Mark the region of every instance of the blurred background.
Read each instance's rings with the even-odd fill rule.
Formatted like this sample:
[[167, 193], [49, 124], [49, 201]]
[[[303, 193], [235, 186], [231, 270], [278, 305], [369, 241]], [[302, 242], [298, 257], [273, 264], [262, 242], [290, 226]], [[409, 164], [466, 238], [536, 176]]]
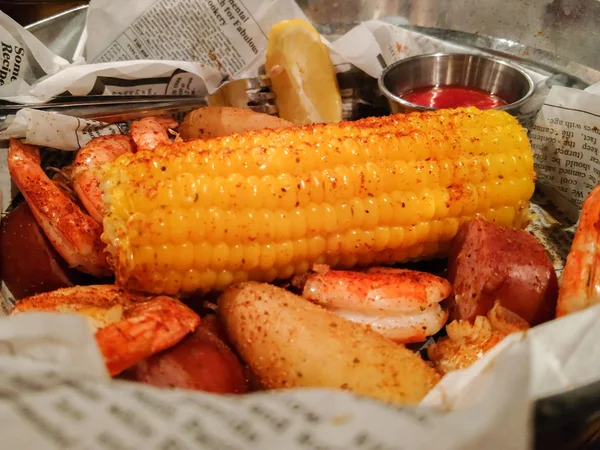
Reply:
[[0, 10], [10, 16], [23, 26], [51, 16], [75, 7], [89, 3], [89, 1], [74, 1], [70, 2], [51, 0], [42, 1], [24, 0], [19, 0], [5, 1], [0, 1]]
[[401, 18], [413, 26], [453, 30], [480, 36], [489, 36], [510, 41], [549, 52], [571, 61], [600, 70], [600, 0], [296, 0], [314, 24], [356, 24], [365, 20], [387, 18], [392, 22]]

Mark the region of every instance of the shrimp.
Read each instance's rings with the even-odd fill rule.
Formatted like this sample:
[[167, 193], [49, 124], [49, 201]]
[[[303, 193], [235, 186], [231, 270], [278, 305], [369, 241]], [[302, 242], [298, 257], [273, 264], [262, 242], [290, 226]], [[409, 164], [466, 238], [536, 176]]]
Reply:
[[173, 346], [196, 329], [200, 322], [200, 317], [179, 300], [165, 296], [151, 297], [130, 293], [114, 285], [100, 285], [96, 286], [79, 286], [61, 289], [51, 292], [36, 295], [19, 301], [11, 313], [15, 314], [44, 311], [49, 312], [81, 314], [87, 318], [95, 332], [95, 339], [102, 354], [109, 373], [114, 376], [131, 367], [148, 357]]
[[12, 178], [25, 198], [36, 220], [55, 249], [71, 267], [98, 277], [109, 276], [111, 272], [104, 252], [104, 245], [100, 238], [103, 230], [100, 224], [83, 212], [78, 207], [42, 170], [39, 149], [11, 138], [8, 155], [8, 168]]
[[98, 178], [98, 170], [105, 164], [113, 161], [121, 155], [136, 150], [135, 143], [140, 151], [153, 148], [160, 143], [169, 141], [167, 127], [177, 127], [175, 120], [158, 118], [147, 118], [132, 123], [132, 136], [114, 135], [95, 138], [77, 152], [74, 163], [72, 178], [73, 188], [87, 212], [83, 212], [42, 170], [39, 149], [11, 138], [8, 159], [8, 165], [11, 176], [22, 193], [36, 220], [55, 249], [71, 267], [97, 277], [109, 276], [112, 272], [104, 252], [105, 245], [100, 238], [103, 231], [102, 225], [105, 209]]
[[435, 368], [442, 374], [455, 370], [466, 368], [483, 356], [488, 351], [500, 342], [509, 334], [529, 329], [529, 323], [511, 311], [501, 306], [498, 301], [485, 316], [476, 316], [474, 323], [464, 320], [454, 320], [446, 326], [447, 337], [442, 338], [427, 348], [428, 358], [432, 361]]
[[365, 272], [337, 271], [320, 265], [313, 268], [317, 272], [305, 277], [302, 296], [351, 321], [370, 325], [372, 329], [392, 340], [401, 343], [421, 342], [441, 329], [447, 321], [448, 313], [439, 303], [451, 294], [451, 285], [445, 279], [426, 273], [401, 269], [373, 268]]
[[102, 197], [102, 193], [97, 176], [99, 170], [102, 166], [115, 160], [124, 153], [147, 150], [153, 150], [157, 145], [170, 143], [168, 128], [175, 128], [179, 123], [169, 118], [148, 117], [131, 123], [131, 135], [112, 135], [95, 138], [77, 152], [73, 167], [73, 186], [81, 202], [88, 212], [97, 222], [102, 223], [105, 212], [105, 207]]
[[131, 137], [126, 135], [112, 135], [95, 138], [77, 152], [73, 165], [72, 180], [73, 187], [83, 205], [92, 218], [101, 224], [105, 213], [105, 207], [102, 197], [102, 192], [99, 181], [97, 177], [97, 172], [104, 164], [115, 161], [120, 155], [129, 152], [133, 152], [135, 148]]
[[600, 303], [600, 185], [595, 187], [584, 201], [577, 229], [562, 275], [557, 304], [556, 317], [560, 317]]
[[130, 129], [131, 138], [132, 138], [136, 145], [138, 150], [152, 150], [162, 144], [170, 144], [169, 131], [170, 128], [175, 128], [179, 125], [175, 120], [168, 118], [148, 117], [132, 123]]

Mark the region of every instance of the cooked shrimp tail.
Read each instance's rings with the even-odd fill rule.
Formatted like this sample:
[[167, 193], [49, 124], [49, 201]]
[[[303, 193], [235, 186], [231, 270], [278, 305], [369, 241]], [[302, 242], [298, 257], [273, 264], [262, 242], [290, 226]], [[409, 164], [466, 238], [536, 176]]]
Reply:
[[352, 321], [369, 325], [376, 331], [397, 342], [405, 343], [425, 341], [427, 337], [436, 333], [445, 325], [449, 313], [439, 303], [451, 294], [451, 286], [446, 280], [428, 273], [399, 269], [377, 268], [364, 273], [323, 269], [323, 266], [317, 266], [315, 273], [306, 278], [302, 295], [307, 299], [317, 303], [340, 316]]
[[73, 166], [72, 178], [73, 186], [81, 202], [88, 212], [98, 223], [102, 223], [105, 212], [105, 207], [98, 177], [98, 170], [105, 164], [113, 161], [121, 155], [125, 153], [134, 151], [134, 146], [130, 136], [124, 135], [112, 135], [95, 138], [77, 152]]
[[24, 196], [36, 220], [53, 246], [71, 267], [98, 277], [107, 276], [111, 273], [104, 251], [104, 245], [101, 240], [102, 228], [96, 221], [80, 210], [78, 206], [54, 184], [41, 168], [39, 149], [33, 146], [27, 145], [15, 139], [11, 139], [8, 155], [8, 167], [12, 178]]
[[161, 296], [154, 298], [128, 292], [117, 286], [111, 285], [100, 285], [96, 286], [78, 286], [36, 295], [19, 301], [16, 305], [11, 314], [39, 311], [80, 314], [88, 319], [95, 330], [95, 337], [109, 372], [113, 376], [134, 365], [152, 355], [175, 345], [196, 328], [200, 322], [200, 317], [189, 308], [177, 299]]
[[199, 317], [185, 305], [176, 299], [164, 296], [160, 296], [148, 301], [135, 304], [128, 308], [128, 318], [100, 329], [96, 332], [96, 339], [110, 374], [115, 375], [145, 359], [153, 354], [171, 347], [177, 343], [196, 328], [200, 321]]
[[137, 147], [138, 151], [143, 150], [152, 150], [159, 145], [172, 143], [169, 136], [169, 129], [175, 128], [178, 126], [178, 122], [170, 118], [148, 117], [132, 122], [130, 132], [131, 136]]
[[587, 308], [596, 304], [600, 303], [600, 185], [594, 188], [585, 200], [581, 212], [578, 227], [563, 271], [557, 305], [556, 316], [558, 317]]

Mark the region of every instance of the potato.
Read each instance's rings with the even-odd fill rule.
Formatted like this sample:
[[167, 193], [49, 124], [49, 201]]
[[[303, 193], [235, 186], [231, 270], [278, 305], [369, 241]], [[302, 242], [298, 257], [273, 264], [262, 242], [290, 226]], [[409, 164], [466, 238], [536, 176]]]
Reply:
[[29, 296], [91, 281], [86, 276], [70, 268], [52, 246], [37, 223], [28, 205], [24, 202], [17, 206], [3, 218], [0, 230], [0, 251], [1, 277], [10, 291], [17, 300]]
[[448, 279], [453, 286], [453, 294], [449, 300], [451, 320], [460, 319], [474, 321], [477, 316], [485, 316], [497, 300], [505, 308], [519, 316], [533, 326], [552, 319], [555, 313], [558, 293], [558, 281], [553, 265], [542, 246], [535, 237], [522, 230], [515, 230], [478, 219], [462, 225], [452, 244], [449, 255], [448, 272]]
[[417, 404], [439, 380], [439, 375], [418, 355], [363, 326], [343, 319], [308, 301], [283, 289], [268, 284], [248, 282], [231, 288], [224, 293], [219, 301], [219, 312], [233, 346], [247, 363], [265, 388], [274, 389], [302, 387], [316, 387], [345, 389], [357, 394], [400, 404]]
[[239, 108], [208, 106], [193, 111], [187, 114], [179, 128], [179, 133], [184, 140], [188, 140], [200, 138], [204, 139], [230, 135], [234, 133], [240, 133], [250, 130], [282, 128], [294, 126], [294, 124], [278, 117]]
[[248, 390], [244, 371], [238, 359], [226, 345], [208, 329], [203, 327], [201, 321], [201, 326], [173, 347], [160, 353], [150, 356], [129, 370], [126, 375], [127, 379], [141, 382], [158, 387], [173, 387], [225, 394], [242, 394]]

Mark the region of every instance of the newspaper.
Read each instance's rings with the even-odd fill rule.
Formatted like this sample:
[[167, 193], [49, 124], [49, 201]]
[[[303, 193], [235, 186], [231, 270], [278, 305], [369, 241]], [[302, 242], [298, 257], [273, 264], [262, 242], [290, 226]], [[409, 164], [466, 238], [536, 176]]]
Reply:
[[595, 94], [599, 89], [595, 85], [589, 92], [558, 86], [553, 86], [530, 131], [530, 139], [534, 153], [535, 167], [539, 183], [553, 200], [571, 219], [576, 220], [580, 208], [588, 194], [600, 181], [600, 156], [598, 152], [600, 148], [600, 92]]
[[14, 316], [0, 319], [0, 418], [3, 424], [3, 442], [12, 448], [61, 449], [71, 448], [158, 449], [315, 449], [429, 449], [434, 448], [463, 450], [496, 449], [527, 449], [531, 441], [531, 399], [572, 388], [593, 381], [598, 374], [600, 348], [597, 344], [597, 331], [600, 326], [600, 306], [535, 328], [524, 334], [511, 335], [470, 368], [447, 375], [430, 393], [419, 407], [397, 407], [353, 396], [347, 392], [311, 389], [256, 393], [244, 396], [223, 396], [180, 390], [161, 390], [135, 383], [109, 380], [87, 322], [78, 316], [43, 313]]
[[[241, 397], [221, 396], [176, 390], [159, 390], [138, 384], [108, 380], [104, 370], [98, 363], [102, 357], [93, 347], [93, 338], [83, 332], [87, 324], [75, 316], [41, 314], [3, 318], [0, 330], [4, 350], [0, 355], [0, 416], [3, 424], [3, 442], [14, 449], [29, 448], [200, 449], [259, 449], [266, 450], [319, 448], [336, 449], [476, 449], [476, 441], [493, 443], [488, 448], [525, 448], [528, 438], [520, 424], [529, 421], [524, 402], [528, 375], [528, 346], [511, 346], [496, 359], [503, 373], [475, 375], [479, 385], [472, 393], [452, 400], [467, 403], [472, 395], [486, 395], [486, 382], [494, 383], [495, 395], [487, 400], [498, 407], [470, 405], [448, 412], [393, 407], [353, 396], [348, 393], [325, 390], [304, 390], [254, 394]], [[471, 434], [460, 436], [455, 433], [458, 423], [477, 417]], [[508, 447], [494, 446], [500, 434], [516, 432]], [[499, 421], [508, 416], [507, 428], [489, 425]], [[504, 402], [503, 397], [516, 392], [516, 402]], [[516, 359], [519, 371], [510, 366]]]
[[122, 4], [112, 1], [100, 0], [91, 2], [88, 14], [87, 30], [90, 35], [94, 35], [94, 39], [88, 39], [86, 43], [86, 59], [93, 63], [126, 60], [170, 59], [184, 61], [197, 61], [220, 70], [234, 78], [252, 77], [263, 62], [270, 28], [282, 19], [307, 18], [293, 0], [266, 1], [258, 0], [208, 0], [204, 1], [184, 0], [137, 0], [123, 16]]
[[28, 101], [45, 101], [55, 96], [67, 93], [74, 95], [103, 95], [126, 94], [155, 95], [180, 94], [204, 96], [215, 91], [225, 79], [255, 78], [264, 62], [269, 30], [273, 24], [285, 19], [306, 18], [294, 0], [263, 1], [259, 0], [140, 0], [129, 2], [125, 9], [120, 1], [96, 0], [89, 4], [85, 35], [94, 37], [85, 41], [83, 58], [42, 80], [37, 80], [30, 88]]
[[[90, 2], [85, 36], [94, 35], [94, 39], [86, 39], [85, 52], [77, 62], [35, 82], [28, 91], [30, 98], [42, 102], [59, 95], [108, 95], [131, 94], [147, 95], [172, 94], [205, 96], [216, 92], [227, 80], [257, 77], [264, 62], [268, 32], [273, 23], [292, 18], [307, 19], [293, 0], [264, 1], [258, 0], [141, 0], [131, 4], [124, 15], [120, 2], [97, 0]], [[405, 57], [432, 52], [481, 52], [470, 48], [453, 44], [381, 21], [367, 21], [333, 42], [322, 39], [330, 47], [333, 60], [340, 69], [349, 62], [373, 77], [378, 77], [385, 66]], [[101, 130], [102, 126], [92, 121], [74, 129], [72, 120], [64, 118], [64, 128], [60, 128], [61, 116], [52, 122], [53, 133], [49, 133], [43, 121], [29, 117], [34, 113], [25, 111], [15, 127], [0, 132], [0, 141], [12, 136], [28, 141], [32, 135], [56, 136], [56, 141], [45, 142], [50, 147], [75, 151], [77, 147], [64, 148], [64, 133], [72, 135], [66, 141], [84, 144], [90, 139], [81, 138], [82, 129]], [[535, 96], [517, 113], [524, 126], [529, 124], [541, 106], [548, 91], [545, 82], [547, 77], [525, 68], [536, 84]], [[175, 27], [171, 22], [175, 16], [182, 18]], [[13, 123], [15, 117], [9, 117], [3, 128]], [[21, 125], [28, 122], [27, 129]]]
[[60, 150], [73, 151], [78, 150], [94, 138], [105, 135], [128, 133], [128, 128], [125, 123], [108, 124], [103, 122], [29, 108], [25, 108], [18, 111], [16, 115], [10, 119], [6, 129], [0, 133], [0, 139], [7, 137], [12, 137], [21, 139], [28, 144], [43, 147], [49, 147]]
[[222, 77], [219, 71], [215, 69], [196, 62], [174, 61], [123, 61], [107, 63], [72, 65], [53, 76], [41, 80], [32, 87], [31, 94], [39, 101], [44, 101], [67, 92], [72, 95], [191, 95], [204, 96], [213, 91], [221, 84]]
[[[600, 307], [596, 307], [508, 337], [470, 368], [447, 375], [416, 408], [394, 407], [339, 391], [301, 390], [256, 393], [244, 396], [221, 396], [178, 390], [163, 390], [109, 378], [87, 322], [72, 315], [37, 314], [0, 318], [0, 420], [3, 425], [3, 441], [12, 448], [285, 449], [325, 448], [330, 449], [530, 449], [533, 400], [600, 380], [600, 348], [596, 338], [600, 325]], [[91, 0], [85, 36], [94, 36], [80, 45], [84, 52], [70, 65], [56, 56], [7, 18], [0, 16], [0, 37], [24, 48], [34, 69], [7, 85], [10, 91], [0, 91], [0, 97], [43, 101], [65, 92], [73, 94], [172, 93], [176, 77], [190, 89], [179, 92], [199, 95], [214, 92], [225, 80], [255, 75], [264, 61], [267, 34], [274, 22], [304, 15], [292, 0], [140, 0], [123, 7], [121, 2]], [[549, 95], [543, 75], [531, 73], [538, 86], [534, 100], [520, 118], [531, 118], [544, 103], [531, 134], [534, 147], [550, 119], [564, 122], [552, 124], [558, 135], [573, 130], [568, 142], [580, 139], [574, 147], [581, 157], [561, 152], [559, 161], [553, 161], [559, 147], [536, 147], [536, 169], [543, 191], [535, 194], [530, 230], [545, 244], [559, 273], [569, 248], [582, 195], [586, 196], [584, 181], [573, 178], [577, 184], [559, 196], [554, 188], [564, 184], [551, 184], [539, 160], [545, 155], [557, 169], [583, 169], [574, 163], [587, 163], [593, 175], [592, 152], [582, 144], [597, 146], [582, 136], [594, 136], [593, 127], [599, 127], [596, 94], [553, 87]], [[352, 63], [374, 77], [397, 58], [436, 51], [473, 51], [378, 21], [369, 21], [329, 44], [336, 61]], [[25, 109], [7, 122], [0, 138], [19, 137], [33, 144], [74, 151], [97, 134], [123, 132], [122, 124], [109, 125], [81, 119]], [[0, 162], [0, 175], [3, 205], [10, 203], [11, 191], [4, 160]], [[560, 209], [553, 209], [551, 202], [562, 198]]]
[[25, 101], [30, 100], [29, 90], [31, 85], [46, 75], [52, 75], [69, 66], [69, 62], [50, 51], [47, 47], [10, 17], [0, 11], [0, 55], [2, 59], [0, 69], [0, 98], [13, 101]]

